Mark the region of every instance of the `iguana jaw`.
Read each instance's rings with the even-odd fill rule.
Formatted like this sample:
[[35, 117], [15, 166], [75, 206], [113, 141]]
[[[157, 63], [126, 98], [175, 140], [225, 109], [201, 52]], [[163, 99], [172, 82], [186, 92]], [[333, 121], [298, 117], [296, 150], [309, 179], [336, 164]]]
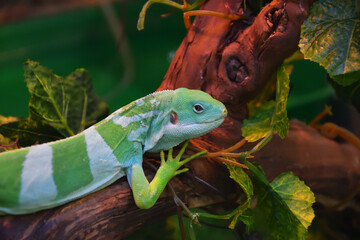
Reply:
[[162, 131], [152, 136], [150, 140], [145, 143], [144, 151], [153, 152], [157, 152], [161, 150], [167, 150], [177, 145], [186, 140], [199, 137], [211, 131], [221, 125], [224, 120], [224, 117], [221, 118], [214, 121], [202, 122], [203, 123], [180, 124], [176, 125], [168, 124], [162, 129]]

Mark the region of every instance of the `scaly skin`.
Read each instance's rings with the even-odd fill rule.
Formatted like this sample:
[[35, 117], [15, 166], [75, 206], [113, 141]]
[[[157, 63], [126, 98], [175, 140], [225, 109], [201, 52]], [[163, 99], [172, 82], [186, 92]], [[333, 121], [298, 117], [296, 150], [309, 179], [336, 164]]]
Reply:
[[136, 164], [132, 166], [132, 190], [134, 195], [135, 201], [137, 206], [143, 209], [147, 209], [152, 207], [155, 203], [166, 186], [169, 181], [175, 176], [189, 170], [186, 168], [179, 170], [182, 166], [190, 161], [195, 158], [201, 155], [206, 153], [206, 151], [199, 152], [186, 159], [181, 162], [181, 158], [188, 144], [188, 140], [182, 148], [176, 157], [177, 158], [173, 158], [172, 153], [172, 149], [169, 150], [167, 160], [166, 162], [165, 159], [164, 153], [162, 150], [160, 155], [161, 159], [161, 165], [151, 183], [148, 182], [142, 170], [142, 167]]
[[160, 168], [151, 183], [146, 180], [142, 167], [143, 154], [147, 151], [156, 152], [169, 149], [186, 140], [200, 136], [219, 126], [223, 121], [227, 113], [224, 105], [207, 94], [198, 90], [178, 89], [174, 91], [165, 91], [152, 94], [135, 101], [116, 111], [105, 119], [75, 136], [58, 141], [7, 152], [0, 154], [0, 212], [11, 214], [26, 214], [60, 205], [99, 190], [109, 185], [126, 174], [132, 188], [136, 204], [141, 208], [150, 208], [156, 201], [170, 179], [185, 170], [178, 169], [191, 159], [180, 161], [181, 154], [173, 160], [170, 150], [169, 158], [166, 162], [163, 156]]

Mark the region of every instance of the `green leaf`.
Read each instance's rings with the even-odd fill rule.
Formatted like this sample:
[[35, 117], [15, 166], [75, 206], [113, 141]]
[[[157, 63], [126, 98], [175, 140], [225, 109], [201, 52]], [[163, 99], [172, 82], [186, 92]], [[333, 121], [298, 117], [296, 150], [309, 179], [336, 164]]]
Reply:
[[310, 189], [306, 185], [290, 172], [284, 173], [280, 175], [271, 183], [268, 182], [260, 167], [257, 167], [247, 161], [246, 164], [249, 168], [256, 188], [258, 197], [257, 204], [252, 211], [253, 219], [253, 223], [252, 227], [259, 232], [267, 239], [286, 239], [293, 240], [305, 239], [307, 234], [307, 229], [314, 217], [314, 212], [311, 205], [315, 202], [315, 198]]
[[264, 103], [259, 107], [254, 108], [250, 113], [249, 119], [245, 119], [242, 126], [242, 135], [247, 141], [252, 142], [256, 141], [264, 137], [269, 134], [270, 131], [272, 131], [271, 124], [272, 115], [273, 115], [275, 107], [275, 102], [273, 101], [269, 101]]
[[19, 140], [19, 145], [23, 147], [30, 146], [36, 143], [43, 143], [58, 140], [63, 138], [61, 134], [49, 125], [43, 124], [43, 122], [39, 122], [33, 121], [29, 119], [20, 119], [22, 120], [15, 121], [0, 125], [0, 134], [14, 141], [17, 137]]
[[[254, 209], [249, 209], [243, 210], [242, 214], [237, 217], [246, 224], [248, 230], [257, 230], [266, 239], [305, 239], [307, 234], [307, 229], [314, 217], [314, 213], [311, 207], [315, 200], [312, 192], [306, 185], [291, 173], [286, 173], [282, 174], [271, 183], [269, 183], [262, 168], [259, 165], [250, 163], [244, 159], [244, 163], [248, 167], [257, 191], [257, 203]], [[250, 114], [250, 118], [244, 121], [242, 129], [243, 136], [248, 140], [257, 140], [264, 137], [252, 150], [247, 152], [251, 154], [259, 150], [271, 139], [272, 133], [275, 130], [282, 139], [286, 136], [289, 128], [286, 106], [289, 90], [289, 77], [283, 64], [277, 71], [277, 77], [276, 98], [275, 102], [269, 101], [254, 109]]]
[[311, 205], [315, 202], [315, 197], [310, 188], [305, 185], [303, 181], [300, 181], [298, 177], [294, 176], [292, 172], [286, 172], [281, 174], [272, 182], [270, 184], [272, 188], [285, 202], [291, 211], [306, 229], [309, 227], [315, 215]]
[[242, 212], [242, 213], [238, 218], [238, 220], [242, 221], [246, 226], [247, 233], [248, 232], [250, 232], [254, 230], [254, 220], [251, 209], [246, 209], [246, 210]]
[[227, 167], [230, 173], [230, 178], [231, 178], [240, 185], [246, 196], [246, 200], [245, 201], [248, 207], [250, 207], [250, 202], [253, 196], [253, 186], [252, 182], [250, 178], [242, 168], [233, 165], [227, 164], [225, 164]]
[[256, 141], [268, 135], [274, 130], [277, 131], [278, 135], [283, 139], [287, 134], [289, 126], [287, 115], [286, 105], [289, 91], [289, 76], [285, 70], [285, 68], [283, 65], [278, 68], [277, 73], [277, 77], [276, 98], [275, 102], [271, 101], [264, 102], [260, 107], [255, 107], [250, 113], [249, 119], [245, 119], [242, 126], [242, 135], [247, 141], [252, 142]]
[[340, 75], [331, 76], [332, 79], [339, 84], [345, 87], [352, 85], [354, 83], [356, 84], [360, 78], [360, 71], [354, 71], [352, 72]]
[[70, 111], [68, 117], [68, 121], [71, 129], [75, 129], [77, 133], [82, 131], [86, 128], [92, 125], [101, 120], [109, 115], [109, 109], [107, 103], [100, 98], [94, 91], [92, 83], [91, 78], [88, 73], [85, 69], [77, 69], [68, 75], [64, 80], [66, 88], [64, 89], [66, 90], [65, 94], [70, 96], [70, 102], [69, 107]]
[[30, 119], [38, 122], [42, 122], [51, 126], [61, 133], [65, 137], [73, 135], [83, 130], [88, 126], [93, 124], [108, 114], [108, 109], [107, 104], [100, 99], [93, 90], [91, 80], [87, 72], [83, 69], [76, 70], [64, 79], [54, 74], [51, 70], [39, 65], [39, 63], [31, 61], [27, 61], [24, 66], [25, 72], [25, 80], [31, 96], [29, 104]]
[[289, 76], [285, 69], [284, 65], [282, 65], [277, 71], [277, 83], [276, 102], [275, 111], [272, 117], [271, 125], [275, 131], [277, 131], [278, 135], [283, 139], [287, 135], [289, 127], [289, 122], [287, 116], [287, 112], [286, 107], [289, 91], [289, 85], [290, 83]]
[[[311, 9], [309, 18], [304, 21], [301, 30], [301, 37], [299, 46], [305, 58], [317, 62], [325, 68], [333, 79], [342, 85], [347, 86], [359, 80], [357, 72], [354, 76], [352, 73], [360, 71], [360, 12], [356, 10], [356, 0], [321, 0], [314, 3]], [[344, 77], [338, 77], [343, 74], [348, 74]]]
[[236, 224], [238, 222], [239, 216], [241, 220], [247, 224], [251, 224], [251, 220], [243, 216], [244, 211], [250, 207], [251, 200], [253, 196], [253, 186], [252, 182], [250, 178], [245, 172], [242, 168], [227, 164], [226, 165], [230, 173], [230, 178], [237, 182], [242, 189], [245, 194], [245, 198], [243, 202], [238, 208], [234, 210], [235, 212], [234, 216], [229, 226], [230, 229], [234, 229]]

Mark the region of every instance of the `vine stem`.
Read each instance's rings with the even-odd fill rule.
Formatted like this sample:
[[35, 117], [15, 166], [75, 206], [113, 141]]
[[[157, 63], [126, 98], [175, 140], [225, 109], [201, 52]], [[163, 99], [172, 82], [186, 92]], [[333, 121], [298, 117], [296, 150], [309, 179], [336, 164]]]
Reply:
[[334, 138], [338, 136], [342, 138], [355, 147], [360, 150], [360, 139], [354, 134], [346, 129], [329, 122], [328, 122], [320, 126], [321, 133], [326, 137], [330, 138]]
[[212, 158], [219, 163], [228, 164], [243, 168], [248, 169], [248, 167], [244, 164], [237, 162], [237, 161], [224, 158], [220, 157], [215, 157], [217, 158]]
[[155, 3], [159, 3], [163, 4], [182, 10], [182, 11], [186, 11], [194, 9], [200, 5], [204, 0], [198, 0], [193, 3], [190, 6], [185, 0], [183, 5], [182, 5], [176, 2], [169, 0], [149, 0], [144, 4], [142, 9], [139, 15], [138, 24], [137, 26], [138, 30], [143, 30], [144, 28], [145, 17], [147, 9], [153, 4]]
[[324, 110], [313, 119], [309, 124], [311, 127], [315, 127], [316, 123], [317, 123], [327, 115], [331, 116], [332, 114], [332, 107], [326, 105]]
[[10, 144], [6, 145], [0, 144], [0, 147], [5, 148], [7, 148], [15, 146], [15, 145], [19, 148], [20, 148], [18, 142], [19, 144], [19, 138], [16, 138], [14, 142]]
[[190, 16], [211, 16], [218, 17], [235, 21], [237, 20], [244, 19], [248, 19], [248, 17], [246, 16], [237, 15], [233, 14], [227, 14], [213, 11], [207, 10], [192, 10], [194, 11], [190, 11], [184, 12], [184, 23], [187, 30], [189, 30], [191, 26]]

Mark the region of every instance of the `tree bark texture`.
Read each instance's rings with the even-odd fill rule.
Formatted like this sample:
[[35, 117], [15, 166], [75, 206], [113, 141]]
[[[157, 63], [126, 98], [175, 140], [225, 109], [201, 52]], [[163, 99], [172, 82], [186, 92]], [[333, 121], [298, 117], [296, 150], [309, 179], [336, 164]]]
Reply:
[[[250, 16], [249, 20], [233, 22], [229, 20], [208, 16], [201, 16], [196, 18], [192, 26], [178, 50], [159, 89], [172, 89], [183, 87], [203, 90], [222, 102], [226, 105], [229, 115], [222, 127], [205, 137], [207, 144], [214, 140], [214, 147], [228, 146], [241, 139], [240, 129], [242, 121], [248, 114], [246, 103], [253, 99], [263, 88], [282, 61], [296, 51], [299, 38], [301, 25], [308, 15], [310, 1], [287, 1], [281, 0], [272, 2], [263, 8], [257, 17], [253, 17], [249, 8], [245, 14]], [[204, 5], [203, 9], [229, 13], [229, 8], [235, 11], [240, 11], [241, 1], [209, 1]]]
[[[248, 20], [235, 21], [209, 16], [196, 17], [192, 26], [178, 49], [166, 75], [158, 90], [184, 87], [204, 90], [227, 105], [229, 115], [222, 126], [203, 137], [196, 139], [194, 143], [212, 151], [231, 146], [241, 139], [241, 123], [248, 115], [246, 104], [260, 92], [282, 61], [296, 51], [302, 22], [306, 19], [312, 1], [300, 0], [274, 0], [263, 8], [256, 17], [249, 9], [244, 13], [249, 16]], [[146, 210], [138, 209], [135, 205], [125, 177], [105, 189], [63, 206], [29, 215], [0, 217], [0, 239], [120, 239], [143, 225], [174, 214], [177, 208], [169, 191], [165, 191], [153, 208]], [[254, 160], [262, 165], [270, 180], [285, 171], [292, 171], [310, 186], [317, 196], [324, 196], [328, 199], [341, 199], [351, 192], [360, 180], [360, 151], [346, 143], [341, 144], [326, 138], [305, 124], [292, 119], [288, 136], [283, 140], [275, 136], [267, 146], [255, 155]], [[205, 159], [197, 159], [188, 164], [190, 171], [172, 180], [171, 184], [179, 196], [190, 208], [207, 206], [222, 203], [222, 208], [232, 208], [241, 191], [229, 178], [229, 174], [223, 166]], [[208, 0], [201, 8], [226, 13], [233, 11], [241, 11], [241, 0]], [[148, 169], [147, 174], [150, 180], [154, 173]], [[211, 187], [194, 178], [199, 178], [211, 185]]]

